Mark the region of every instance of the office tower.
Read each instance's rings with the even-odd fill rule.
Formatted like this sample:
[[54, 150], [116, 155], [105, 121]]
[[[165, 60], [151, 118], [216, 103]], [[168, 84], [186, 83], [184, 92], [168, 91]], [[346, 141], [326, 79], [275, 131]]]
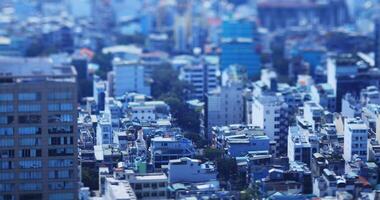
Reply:
[[257, 3], [257, 10], [259, 19], [262, 23], [262, 26], [270, 30], [276, 30], [296, 26], [301, 26], [305, 24], [315, 24], [327, 27], [341, 26], [349, 22], [350, 18], [348, 9], [347, 4], [345, 0], [327, 0], [322, 3], [320, 1], [308, 0], [282, 1], [274, 0], [265, 0]]
[[366, 59], [358, 54], [338, 54], [340, 55], [330, 56], [327, 60], [326, 64], [327, 74], [327, 83], [331, 85], [335, 92], [336, 96], [336, 110], [340, 112], [342, 108], [342, 104], [341, 103], [343, 98], [346, 93], [350, 93], [359, 94], [361, 90], [369, 86], [373, 86], [380, 87], [380, 71], [373, 67], [370, 63], [366, 62]]
[[113, 89], [113, 96], [119, 96], [123, 95], [128, 92], [135, 92], [147, 95], [150, 95], [150, 84], [146, 77], [145, 68], [142, 64], [137, 61], [116, 60], [113, 64], [113, 81], [112, 85]]
[[69, 199], [77, 199], [79, 186], [77, 141], [77, 122], [76, 97], [77, 93], [76, 72], [73, 67], [53, 65], [50, 60], [43, 58], [32, 58], [0, 57], [0, 199], [38, 200]]
[[223, 21], [222, 26], [222, 34], [221, 32], [222, 41], [221, 45], [222, 51], [220, 61], [221, 59], [221, 71], [227, 68], [231, 65], [240, 65], [245, 68], [247, 72], [249, 77], [259, 76], [261, 67], [260, 64], [260, 56], [256, 53], [257, 40], [256, 25], [254, 21], [250, 19], [246, 18], [236, 19], [238, 18], [228, 18]]
[[260, 75], [261, 63], [260, 56], [256, 52], [256, 46], [252, 38], [244, 38], [238, 37], [240, 38], [222, 38], [221, 50], [222, 49], [220, 60], [221, 70], [227, 69], [231, 65], [239, 65], [243, 66], [246, 70], [249, 77], [257, 77]]
[[205, 105], [201, 115], [201, 130], [203, 135], [209, 140], [211, 140], [211, 128], [214, 126], [226, 126], [232, 124], [238, 124], [243, 123], [243, 91], [243, 82], [239, 78], [239, 76], [235, 73], [228, 74], [224, 73], [224, 78], [222, 86], [217, 88], [213, 91], [209, 91], [205, 98]]
[[375, 21], [375, 48], [374, 46], [375, 50], [375, 65], [378, 69], [380, 66], [380, 18], [377, 18]]
[[187, 82], [194, 88], [190, 95], [190, 98], [196, 98], [202, 101], [206, 93], [213, 90], [217, 88], [218, 83], [217, 76], [219, 69], [219, 61], [217, 56], [205, 56], [202, 58], [196, 58], [190, 57], [191, 59], [190, 64], [185, 66], [180, 69], [179, 79]]
[[362, 120], [354, 118], [349, 118], [345, 120], [344, 127], [344, 150], [343, 157], [347, 163], [353, 160], [354, 155], [358, 156], [360, 158], [364, 161], [368, 160], [367, 159], [367, 154], [368, 132], [368, 128], [367, 126]]

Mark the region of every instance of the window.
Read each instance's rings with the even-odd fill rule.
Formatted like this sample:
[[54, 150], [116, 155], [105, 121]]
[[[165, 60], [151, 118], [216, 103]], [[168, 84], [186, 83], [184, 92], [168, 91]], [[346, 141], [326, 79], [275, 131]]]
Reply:
[[73, 110], [73, 105], [70, 103], [60, 103], [62, 104], [56, 103], [52, 103], [48, 105], [48, 111], [69, 111]]
[[27, 172], [20, 172], [19, 175], [19, 179], [41, 179], [42, 177], [42, 173], [40, 172], [33, 171], [29, 171]]
[[59, 111], [60, 109], [59, 108], [59, 104], [57, 103], [53, 104], [48, 104], [48, 111]]
[[15, 154], [13, 149], [7, 149], [9, 150], [5, 149], [7, 150], [0, 150], [0, 158], [14, 158], [14, 156]]
[[9, 136], [13, 135], [13, 128], [11, 128], [7, 127], [9, 128], [0, 128], [0, 136]]
[[0, 142], [0, 147], [13, 147], [14, 145], [14, 140], [12, 139], [1, 139]]
[[165, 197], [165, 192], [161, 191], [159, 192], [159, 196], [163, 197], [164, 195]]
[[42, 150], [40, 149], [21, 149], [23, 150], [19, 150], [19, 157], [23, 158], [28, 157], [41, 157], [42, 155]]
[[50, 137], [49, 140], [49, 145], [69, 145], [73, 144], [74, 140], [73, 141], [73, 137]]
[[72, 96], [71, 92], [51, 92], [53, 93], [49, 93], [48, 98], [50, 100], [67, 100], [72, 98]]
[[62, 182], [53, 182], [49, 183], [49, 189], [52, 190], [58, 190], [73, 189], [74, 187], [74, 183], [70, 182], [60, 181]]
[[164, 182], [160, 182], [159, 185], [161, 187], [165, 187], [165, 183]]
[[7, 125], [12, 124], [14, 120], [14, 117], [12, 116], [0, 116], [0, 124]]
[[62, 179], [69, 178], [73, 176], [73, 170], [52, 170], [54, 171], [49, 171], [49, 179]]
[[22, 115], [18, 117], [18, 119], [19, 123], [24, 124], [40, 123], [41, 123], [41, 116], [39, 115]]
[[74, 193], [55, 193], [57, 194], [53, 194], [49, 195], [49, 200], [70, 200], [74, 199]]
[[14, 167], [14, 163], [11, 161], [0, 161], [0, 169], [13, 169]]
[[[13, 190], [14, 190], [15, 185], [10, 183], [1, 183], [0, 186], [0, 192], [9, 192]], [[1, 195], [0, 198], [1, 200]]]
[[60, 106], [61, 111], [69, 111], [73, 110], [73, 105], [69, 103], [62, 103]]
[[41, 97], [40, 93], [19, 93], [18, 96], [18, 100], [23, 101], [33, 101], [40, 100], [40, 95]]
[[69, 167], [73, 166], [73, 162], [74, 163], [72, 159], [52, 159], [54, 160], [49, 160], [48, 163], [48, 167], [56, 168], [57, 167]]
[[18, 134], [23, 135], [40, 135], [41, 133], [41, 128], [37, 127], [20, 127], [22, 128], [18, 128]]
[[40, 112], [41, 110], [41, 105], [39, 104], [22, 104], [18, 106], [18, 111], [21, 112]]
[[67, 122], [72, 122], [73, 120], [73, 116], [69, 114], [58, 114], [54, 115], [49, 115], [48, 118], [48, 122], [51, 123]]
[[0, 106], [0, 113], [9, 112], [13, 112], [13, 105], [7, 104], [3, 104], [1, 105]]
[[38, 183], [23, 183], [25, 184], [20, 184], [19, 187], [20, 190], [25, 191], [32, 191], [41, 190], [42, 188], [42, 184]]
[[48, 128], [48, 133], [51, 134], [68, 134], [73, 132], [73, 126], [52, 126]]
[[13, 94], [11, 93], [0, 93], [0, 101], [13, 101]]
[[39, 138], [22, 138], [20, 141], [20, 145], [23, 146], [36, 146], [41, 145], [41, 139]]
[[9, 173], [11, 172], [7, 173], [9, 172], [0, 172], [0, 180], [10, 180], [14, 179], [14, 173]]
[[48, 151], [48, 155], [51, 156], [69, 156], [74, 155], [74, 149], [72, 148], [56, 148], [54, 149], [49, 149]]
[[148, 192], [144, 192], [143, 195], [143, 197], [149, 197], [150, 195], [150, 193]]
[[25, 169], [34, 169], [41, 168], [42, 166], [42, 161], [40, 160], [21, 160], [23, 161], [19, 161], [20, 168]]

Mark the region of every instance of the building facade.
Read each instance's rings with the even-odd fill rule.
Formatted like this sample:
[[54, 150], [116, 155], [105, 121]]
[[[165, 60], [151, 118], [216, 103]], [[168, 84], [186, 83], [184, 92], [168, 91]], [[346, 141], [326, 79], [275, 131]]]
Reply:
[[67, 199], [78, 199], [79, 183], [77, 137], [77, 115], [76, 104], [77, 86], [75, 69], [71, 67], [55, 67], [49, 60], [37, 58], [9, 58], [1, 57], [0, 62], [0, 116], [1, 120], [0, 129], [0, 199], [40, 200]]

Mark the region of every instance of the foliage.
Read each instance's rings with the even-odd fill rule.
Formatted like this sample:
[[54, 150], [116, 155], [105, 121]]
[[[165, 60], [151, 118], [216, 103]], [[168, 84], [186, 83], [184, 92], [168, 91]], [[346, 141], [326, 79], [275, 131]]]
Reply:
[[223, 157], [224, 153], [225, 152], [221, 149], [211, 148], [207, 148], [205, 149], [204, 150], [204, 157], [205, 157], [209, 160], [214, 161], [218, 159], [221, 159]]
[[255, 191], [251, 188], [247, 188], [247, 189], [240, 192], [240, 199], [243, 200], [247, 200], [258, 199], [257, 197], [259, 196], [255, 193], [257, 192]]
[[96, 168], [83, 167], [81, 168], [82, 176], [82, 181], [84, 185], [85, 186], [90, 188], [90, 190], [98, 190], [99, 188], [98, 181], [99, 175], [98, 177], [98, 172]]
[[186, 96], [190, 93], [191, 89], [190, 85], [178, 79], [178, 73], [168, 65], [163, 65], [155, 68], [152, 74], [152, 78], [154, 82], [152, 85], [152, 96], [157, 99], [164, 101], [169, 105], [171, 109], [171, 113], [174, 118], [176, 123], [182, 128], [187, 131], [194, 132], [199, 132], [199, 113], [189, 107], [186, 103]]
[[219, 179], [226, 181], [228, 181], [233, 177], [238, 175], [237, 164], [235, 159], [233, 158], [220, 158], [216, 160], [216, 164], [218, 172]]
[[122, 44], [125, 45], [130, 44], [134, 44], [143, 45], [145, 41], [145, 37], [142, 35], [127, 35], [119, 34], [118, 36], [117, 34], [116, 40], [118, 44]]
[[96, 74], [104, 80], [107, 78], [107, 73], [112, 70], [112, 55], [110, 54], [104, 54], [101, 52], [96, 52], [92, 61], [93, 62], [99, 65], [99, 69], [97, 70]]
[[57, 48], [51, 45], [44, 45], [44, 41], [43, 43], [42, 39], [36, 38], [32, 38], [31, 41], [26, 48], [25, 52], [25, 56], [28, 57], [35, 57], [49, 55], [53, 53], [57, 53], [59, 52]]
[[189, 139], [195, 143], [196, 147], [201, 148], [205, 146], [206, 144], [207, 146], [207, 141], [202, 138], [199, 134], [192, 132], [187, 132], [183, 134], [185, 135], [184, 136]]

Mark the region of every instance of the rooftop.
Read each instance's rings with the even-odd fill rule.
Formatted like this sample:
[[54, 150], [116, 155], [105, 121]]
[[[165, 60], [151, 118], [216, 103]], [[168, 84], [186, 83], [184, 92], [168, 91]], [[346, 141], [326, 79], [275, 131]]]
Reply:
[[73, 67], [65, 66], [59, 66], [53, 63], [53, 61], [49, 58], [44, 57], [32, 58], [8, 57], [0, 56], [0, 77], [4, 76], [7, 77], [31, 77], [31, 76], [35, 77], [39, 76], [40, 77], [48, 76], [59, 77], [69, 77], [76, 76], [76, 72]]

